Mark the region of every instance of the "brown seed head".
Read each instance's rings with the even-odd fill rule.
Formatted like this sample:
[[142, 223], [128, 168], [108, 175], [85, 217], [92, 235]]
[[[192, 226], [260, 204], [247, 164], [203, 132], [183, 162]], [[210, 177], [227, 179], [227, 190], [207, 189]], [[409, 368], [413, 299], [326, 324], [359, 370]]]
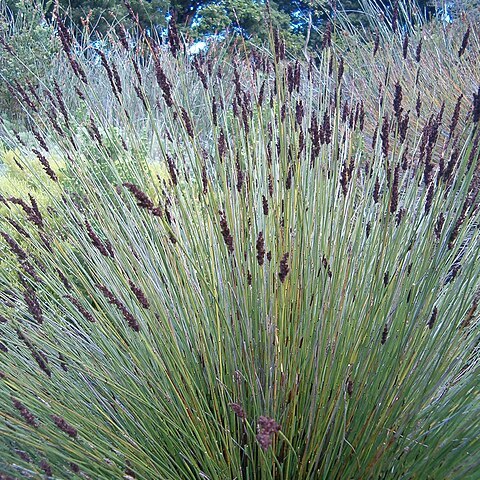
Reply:
[[93, 323], [95, 320], [92, 314], [81, 304], [79, 300], [70, 295], [66, 295], [65, 298], [71, 302], [86, 320]]
[[256, 243], [257, 259], [259, 265], [261, 266], [264, 264], [265, 248], [263, 233], [261, 230], [258, 235]]
[[408, 34], [405, 34], [403, 42], [402, 49], [403, 59], [406, 60], [407, 58], [408, 53], [408, 49], [409, 39]]
[[139, 301], [143, 308], [147, 309], [151, 306], [150, 305], [143, 291], [140, 287], [136, 285], [129, 279], [128, 282], [131, 290], [134, 294], [138, 301]]
[[475, 124], [480, 122], [480, 85], [479, 85], [477, 94], [473, 93], [473, 103], [472, 116], [472, 120]]
[[54, 422], [58, 428], [64, 432], [69, 436], [73, 438], [76, 438], [78, 433], [76, 429], [65, 421], [64, 419], [60, 417], [55, 415], [51, 415], [51, 417]]
[[24, 405], [18, 400], [14, 398], [12, 398], [13, 406], [19, 411], [21, 416], [23, 417], [27, 424], [35, 428], [38, 428], [39, 424], [38, 420], [35, 417], [28, 409], [25, 405]]
[[348, 377], [346, 384], [346, 388], [347, 394], [351, 397], [353, 393], [353, 382], [350, 377], [349, 379]]
[[397, 122], [400, 122], [401, 115], [403, 111], [402, 104], [402, 99], [403, 97], [402, 92], [402, 88], [398, 81], [397, 81], [395, 85], [395, 91], [393, 103], [393, 107], [395, 115]]
[[323, 36], [322, 45], [322, 49], [328, 48], [331, 47], [332, 26], [332, 25], [330, 21], [328, 21], [325, 28]]
[[288, 263], [289, 256], [288, 252], [284, 254], [280, 262], [279, 279], [283, 284], [290, 270]]
[[228, 226], [225, 214], [226, 213], [221, 211], [220, 214], [220, 219], [221, 233], [224, 239], [225, 244], [226, 244], [229, 254], [232, 254], [234, 250], [233, 239]]
[[435, 322], [437, 317], [438, 311], [437, 307], [435, 306], [432, 313], [427, 325], [430, 330], [433, 328]]
[[49, 463], [44, 459], [42, 459], [40, 463], [40, 467], [44, 472], [47, 477], [52, 477], [53, 475], [52, 469]]
[[458, 123], [459, 119], [460, 110], [461, 106], [461, 102], [463, 98], [463, 94], [461, 94], [458, 98], [454, 109], [449, 128], [449, 138], [451, 138], [452, 137]]
[[245, 412], [242, 407], [239, 403], [230, 403], [229, 405], [231, 409], [232, 409], [236, 416], [242, 420], [243, 420], [247, 417], [246, 416]]
[[469, 25], [463, 37], [461, 46], [460, 47], [458, 51], [458, 57], [460, 58], [462, 56], [466, 49], [468, 45], [468, 42], [470, 34], [470, 27]]
[[398, 0], [395, 0], [393, 7], [393, 11], [392, 15], [391, 24], [392, 31], [395, 33], [397, 31], [398, 25], [399, 8], [398, 7]]
[[378, 30], [377, 30], [374, 41], [373, 56], [375, 56], [378, 50], [380, 41], [380, 38]]
[[424, 210], [426, 216], [428, 214], [431, 208], [434, 194], [434, 184], [432, 181], [429, 186], [427, 193]]
[[120, 311], [127, 322], [130, 328], [137, 332], [139, 331], [140, 327], [137, 321], [134, 316], [130, 313], [124, 304], [117, 298], [114, 295], [106, 286], [102, 285], [97, 285], [97, 287], [102, 293], [110, 304], [115, 305]]
[[416, 48], [415, 59], [417, 63], [419, 63], [421, 59], [422, 45], [423, 40], [421, 38]]
[[177, 59], [178, 54], [181, 49], [181, 44], [177, 28], [176, 23], [175, 15], [172, 15], [169, 21], [168, 26], [168, 39], [170, 47], [170, 50], [173, 56]]
[[415, 109], [416, 111], [417, 118], [420, 117], [422, 102], [420, 96], [420, 91], [417, 96], [416, 105]]
[[392, 187], [391, 191], [390, 208], [390, 213], [393, 214], [395, 213], [398, 207], [399, 184], [399, 169], [400, 169], [399, 165], [397, 165], [394, 171]]
[[381, 344], [384, 345], [387, 339], [388, 335], [388, 326], [386, 323], [382, 332]]
[[258, 432], [256, 437], [259, 444], [262, 450], [266, 451], [270, 447], [272, 442], [272, 438], [274, 434], [279, 432], [281, 427], [274, 419], [263, 416], [259, 416], [257, 423]]
[[383, 121], [382, 128], [380, 136], [382, 141], [382, 152], [385, 158], [386, 157], [388, 156], [389, 148], [389, 132], [390, 126], [388, 114], [383, 117]]

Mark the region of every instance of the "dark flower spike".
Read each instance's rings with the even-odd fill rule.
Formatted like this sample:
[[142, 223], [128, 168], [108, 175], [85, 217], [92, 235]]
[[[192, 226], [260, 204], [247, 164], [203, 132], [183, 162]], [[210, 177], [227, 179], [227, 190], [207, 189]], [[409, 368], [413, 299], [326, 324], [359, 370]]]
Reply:
[[50, 178], [55, 182], [59, 181], [58, 180], [57, 176], [51, 167], [48, 161], [45, 156], [41, 154], [38, 150], [34, 149], [31, 151], [35, 154], [42, 165], [45, 171]]
[[416, 111], [417, 118], [420, 117], [422, 103], [420, 95], [420, 91], [417, 96], [415, 111]]
[[[171, 180], [173, 185], [176, 186], [178, 183], [177, 171], [174, 160], [172, 159], [170, 155], [166, 154], [166, 159]], [[149, 198], [144, 194], [143, 194], [145, 199]], [[138, 191], [139, 193], [144, 193], [139, 191]], [[139, 204], [139, 206], [143, 206], [141, 205]]]
[[472, 116], [472, 120], [475, 124], [480, 122], [480, 86], [478, 87], [478, 91], [477, 93], [473, 93], [473, 103]]
[[349, 379], [348, 377], [346, 384], [346, 388], [347, 394], [351, 397], [353, 393], [353, 382], [350, 377]]
[[421, 60], [422, 44], [423, 40], [421, 38], [416, 48], [415, 57], [416, 62], [419, 63]]
[[382, 126], [381, 135], [380, 135], [382, 142], [382, 152], [385, 158], [386, 156], [387, 158], [389, 151], [389, 132], [390, 126], [389, 119], [388, 115], [385, 115]]
[[269, 207], [268, 200], [263, 194], [262, 196], [262, 206], [264, 215], [267, 216], [269, 212]]
[[288, 252], [284, 254], [280, 262], [279, 279], [283, 284], [290, 270], [288, 263], [289, 256]]
[[168, 107], [173, 107], [172, 89], [171, 85], [161, 66], [159, 58], [154, 54], [154, 62], [156, 79], [159, 86], [163, 93], [164, 99]]
[[47, 461], [48, 460], [43, 459], [40, 463], [40, 466], [41, 468], [44, 472], [47, 477], [52, 477], [53, 475], [52, 469], [50, 465]]
[[398, 164], [395, 168], [394, 173], [391, 193], [390, 208], [390, 213], [393, 214], [395, 213], [398, 207], [399, 184], [399, 170], [400, 168]]
[[380, 40], [380, 38], [378, 30], [377, 31], [375, 35], [374, 45], [373, 52], [373, 56], [375, 56], [379, 48]]
[[378, 203], [379, 199], [380, 185], [378, 178], [377, 177], [374, 186], [373, 195], [373, 199], [375, 203]]
[[27, 306], [29, 312], [37, 322], [40, 326], [44, 321], [40, 304], [34, 290], [29, 286], [24, 292], [24, 299]]
[[232, 254], [234, 250], [233, 239], [228, 226], [225, 214], [225, 212], [220, 211], [220, 220], [221, 232], [228, 250], [229, 254]]
[[85, 227], [86, 225], [88, 235], [94, 246], [98, 249], [101, 254], [107, 257], [112, 257], [113, 259], [113, 252], [108, 248], [103, 243], [93, 230], [92, 226], [90, 224], [86, 219], [85, 222]]
[[15, 452], [22, 460], [28, 463], [31, 463], [32, 460], [28, 453], [22, 450], [16, 449]]
[[406, 61], [408, 53], [408, 49], [409, 39], [408, 34], [405, 34], [403, 42], [402, 49], [402, 50], [403, 57]]
[[464, 53], [468, 45], [468, 42], [470, 34], [470, 27], [469, 25], [463, 37], [461, 46], [460, 47], [458, 53], [458, 57], [460, 58]]
[[397, 122], [400, 122], [400, 119], [403, 111], [402, 104], [402, 88], [399, 82], [397, 81], [395, 85], [395, 92], [394, 96], [393, 105], [395, 116], [397, 120]]
[[113, 64], [111, 66], [115, 84], [115, 87], [118, 93], [121, 94], [122, 92], [122, 88], [120, 76], [119, 74], [115, 63], [111, 63]]
[[154, 204], [150, 199], [137, 185], [127, 182], [126, 181], [123, 185], [137, 200], [137, 204], [140, 208], [144, 208], [148, 210], [152, 210], [154, 208]]
[[113, 294], [106, 286], [102, 285], [97, 285], [97, 287], [102, 293], [111, 305], [113, 305], [117, 307], [127, 322], [130, 328], [137, 332], [140, 330], [140, 326], [135, 318], [121, 301], [113, 295]]
[[113, 72], [108, 63], [105, 53], [101, 50], [100, 50], [96, 48], [94, 50], [100, 58], [101, 62], [101, 63], [107, 74], [112, 91], [117, 98], [118, 100], [118, 96], [119, 92], [117, 90]]
[[438, 314], [438, 310], [437, 307], [434, 307], [430, 318], [427, 325], [430, 330], [432, 329], [436, 320]]
[[263, 233], [261, 230], [258, 235], [256, 243], [256, 247], [257, 255], [256, 255], [258, 263], [261, 267], [264, 263], [265, 251], [265, 244], [264, 240]]
[[21, 331], [17, 329], [17, 334], [20, 340], [22, 340], [27, 347], [30, 351], [34, 359], [37, 363], [41, 370], [49, 377], [51, 377], [51, 372], [47, 364], [47, 360], [45, 355], [38, 352], [32, 343]]
[[118, 38], [123, 48], [127, 51], [129, 50], [129, 46], [127, 36], [127, 32], [125, 27], [122, 23], [119, 26]]
[[460, 110], [461, 106], [461, 102], [463, 98], [463, 94], [461, 94], [458, 98], [454, 109], [449, 128], [449, 138], [451, 138], [452, 137], [458, 123], [459, 119]]
[[129, 284], [130, 288], [134, 294], [138, 301], [139, 301], [143, 308], [148, 309], [150, 306], [149, 302], [141, 288], [136, 285], [129, 279]]
[[180, 107], [183, 121], [188, 135], [192, 140], [194, 137], [194, 133], [193, 129], [192, 122], [188, 113], [183, 107]]
[[175, 15], [172, 15], [169, 21], [168, 26], [168, 37], [171, 53], [176, 59], [181, 48], [181, 44], [176, 24]]
[[332, 33], [332, 23], [328, 20], [324, 33], [322, 43], [322, 49], [328, 48], [331, 47]]
[[25, 405], [24, 405], [18, 400], [14, 398], [12, 398], [13, 406], [19, 411], [21, 416], [23, 417], [27, 424], [35, 428], [38, 428], [39, 424], [38, 420], [35, 417], [28, 409]]
[[343, 57], [341, 57], [339, 62], [337, 76], [337, 82], [339, 85], [341, 81], [344, 73], [344, 61]]
[[398, 27], [398, 19], [399, 15], [398, 0], [395, 0], [393, 7], [393, 11], [392, 15], [391, 24], [392, 31], [395, 33], [397, 31]]
[[202, 180], [203, 194], [206, 194], [208, 189], [208, 182], [207, 171], [205, 165], [203, 165], [202, 170]]
[[9, 245], [10, 249], [17, 257], [19, 261], [25, 261], [27, 258], [27, 254], [15, 240], [9, 235], [5, 232], [0, 232], [0, 234], [8, 245]]
[[237, 417], [243, 420], [247, 417], [246, 416], [245, 412], [240, 404], [236, 403], [230, 403], [229, 405], [230, 407]]
[[95, 322], [95, 319], [91, 313], [81, 304], [79, 300], [70, 295], [65, 296], [65, 298], [71, 302], [86, 320], [92, 323]]
[[434, 228], [434, 233], [437, 240], [441, 238], [440, 237], [443, 227], [445, 220], [444, 214], [442, 213], [440, 213]]
[[424, 210], [426, 216], [429, 213], [431, 208], [434, 194], [434, 184], [432, 181], [429, 186], [427, 193]]
[[64, 419], [58, 416], [54, 415], [50, 416], [58, 428], [64, 432], [69, 436], [73, 438], [76, 438], [78, 433], [76, 429], [65, 421]]
[[259, 416], [257, 423], [258, 432], [256, 438], [260, 446], [264, 451], [268, 450], [272, 443], [272, 439], [274, 434], [279, 432], [281, 428], [279, 424], [272, 418], [264, 416]]
[[388, 326], [386, 323], [382, 332], [381, 343], [383, 345], [385, 344], [388, 336]]

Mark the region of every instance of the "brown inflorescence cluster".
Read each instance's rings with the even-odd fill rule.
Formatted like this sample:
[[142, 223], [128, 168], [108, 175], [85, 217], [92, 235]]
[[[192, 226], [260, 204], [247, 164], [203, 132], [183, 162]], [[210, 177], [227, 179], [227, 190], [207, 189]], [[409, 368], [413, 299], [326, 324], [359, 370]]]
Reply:
[[37, 350], [31, 341], [24, 334], [21, 330], [17, 329], [17, 334], [19, 339], [23, 341], [23, 342], [31, 352], [32, 356], [42, 371], [49, 377], [51, 377], [51, 371], [48, 365], [48, 360], [45, 354]]
[[73, 438], [76, 438], [78, 433], [76, 429], [64, 420], [63, 418], [56, 415], [52, 415], [51, 417], [57, 427], [69, 436]]
[[143, 308], [148, 309], [150, 306], [148, 299], [147, 299], [145, 294], [141, 288], [137, 285], [133, 283], [133, 281], [129, 279], [128, 281], [130, 289], [134, 294], [138, 301], [139, 301]]
[[105, 285], [98, 284], [97, 287], [102, 293], [110, 304], [116, 306], [122, 314], [131, 329], [137, 332], [141, 329], [139, 325], [138, 322], [132, 314], [127, 308], [122, 301], [117, 298]]
[[229, 229], [225, 214], [225, 212], [220, 211], [220, 221], [221, 233], [224, 239], [225, 244], [230, 255], [231, 254], [232, 254], [234, 250], [233, 239]]
[[246, 415], [244, 410], [242, 406], [238, 403], [230, 403], [229, 405], [230, 407], [237, 417], [243, 420], [246, 418]]
[[283, 256], [280, 262], [279, 277], [280, 280], [283, 284], [290, 270], [290, 268], [288, 262], [289, 256], [289, 252], [288, 252], [283, 255]]
[[26, 422], [26, 423], [35, 428], [38, 428], [39, 424], [38, 420], [35, 417], [24, 404], [23, 404], [18, 400], [14, 398], [13, 397], [12, 402], [14, 407], [19, 411], [21, 416], [23, 417]]
[[264, 416], [260, 416], [257, 421], [257, 426], [258, 432], [256, 438], [258, 442], [261, 449], [265, 451], [272, 445], [273, 436], [280, 431], [281, 427], [273, 418], [268, 417]]
[[108, 257], [114, 258], [114, 253], [110, 243], [107, 241], [103, 242], [94, 231], [90, 223], [85, 219], [85, 224], [87, 231], [89, 237], [92, 243], [99, 251], [103, 256]]
[[92, 314], [81, 304], [79, 300], [70, 295], [68, 295], [64, 297], [71, 302], [86, 320], [92, 323], [96, 322]]

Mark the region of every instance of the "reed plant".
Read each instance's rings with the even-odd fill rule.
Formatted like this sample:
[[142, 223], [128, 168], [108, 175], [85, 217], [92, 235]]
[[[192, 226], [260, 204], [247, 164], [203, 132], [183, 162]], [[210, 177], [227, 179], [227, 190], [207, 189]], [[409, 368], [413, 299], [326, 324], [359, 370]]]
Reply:
[[[287, 56], [279, 34], [272, 32], [272, 51], [238, 45], [234, 53], [221, 50], [190, 58], [172, 29], [168, 49], [144, 33], [134, 40], [123, 33], [104, 50], [78, 55], [71, 35], [57, 19], [70, 77], [19, 100], [30, 114], [34, 146], [12, 132], [4, 142], [18, 151], [26, 176], [38, 161], [47, 176], [30, 176], [47, 200], [40, 208], [35, 197], [0, 197], [7, 211], [0, 220], [4, 266], [0, 271], [0, 478], [181, 479], [479, 479], [479, 241], [478, 222], [480, 90], [468, 82], [460, 83], [464, 97], [460, 105], [424, 100], [421, 116], [413, 117], [417, 92], [410, 87], [411, 69], [391, 70], [393, 78], [384, 84], [382, 101], [352, 87], [370, 82], [362, 66], [347, 61], [338, 30], [327, 27], [318, 57], [307, 62]], [[403, 46], [393, 42], [387, 46], [394, 59]], [[62, 157], [61, 170], [49, 159]], [[445, 68], [453, 72], [458, 66], [447, 62]], [[161, 176], [150, 165], [160, 163]]]

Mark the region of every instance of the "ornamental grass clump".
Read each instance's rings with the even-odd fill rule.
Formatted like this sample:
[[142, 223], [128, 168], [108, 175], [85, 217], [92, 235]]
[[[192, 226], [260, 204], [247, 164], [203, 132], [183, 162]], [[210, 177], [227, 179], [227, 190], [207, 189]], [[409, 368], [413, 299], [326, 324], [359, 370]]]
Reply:
[[[272, 35], [273, 52], [251, 48], [214, 49], [193, 61], [176, 43], [167, 49], [145, 33], [133, 42], [125, 32], [102, 52], [77, 53], [74, 37], [60, 24], [67, 67], [74, 73], [39, 92], [38, 112], [25, 106], [37, 134], [21, 145], [14, 133], [4, 140], [17, 151], [27, 179], [48, 199], [44, 204], [8, 196], [0, 223], [3, 266], [0, 272], [0, 474], [1, 478], [182, 479], [342, 479], [479, 478], [479, 316], [480, 277], [478, 120], [474, 115], [478, 85], [467, 80], [457, 83], [455, 96], [428, 101], [422, 75], [416, 89], [410, 68], [396, 68], [418, 41], [413, 32], [407, 45], [399, 28], [402, 1], [389, 29], [398, 41], [385, 44], [383, 29], [368, 60], [380, 71], [383, 61], [392, 63], [380, 86], [383, 97], [359, 94], [356, 88], [371, 81], [342, 49], [336, 25], [330, 24], [320, 56], [308, 62], [288, 59], [279, 34]], [[466, 62], [479, 73], [467, 44], [462, 55], [446, 56], [445, 64], [450, 73]], [[65, 159], [41, 177], [34, 175], [36, 165], [54, 154]], [[420, 67], [428, 68], [430, 43], [424, 40]], [[413, 116], [420, 87], [424, 98], [421, 116]], [[478, 38], [472, 25], [468, 41]]]

